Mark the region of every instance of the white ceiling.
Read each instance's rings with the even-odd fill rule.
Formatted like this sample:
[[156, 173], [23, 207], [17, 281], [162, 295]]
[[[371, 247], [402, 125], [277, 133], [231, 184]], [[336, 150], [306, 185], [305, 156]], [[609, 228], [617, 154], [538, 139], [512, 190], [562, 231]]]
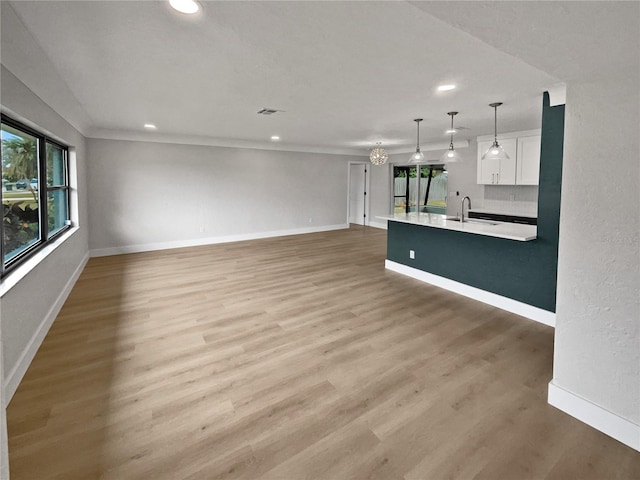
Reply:
[[[579, 2], [249, 2], [202, 2], [202, 12], [195, 18], [174, 13], [165, 1], [101, 1], [45, 2], [15, 1], [10, 4], [87, 115], [89, 136], [188, 139], [195, 142], [277, 147], [268, 140], [274, 133], [283, 137], [277, 148], [365, 153], [379, 140], [392, 150], [407, 151], [415, 146], [415, 117], [422, 117], [421, 144], [447, 145], [448, 110], [460, 111], [455, 123], [466, 128], [457, 137], [463, 140], [493, 131], [493, 111], [486, 105], [497, 100], [505, 103], [499, 110], [499, 130], [523, 130], [540, 127], [542, 91], [556, 84], [597, 70], [598, 61], [628, 68], [630, 53], [623, 53], [621, 61], [592, 37], [600, 31], [613, 37], [633, 35], [624, 21], [629, 12], [597, 4], [589, 9]], [[454, 92], [437, 93], [436, 86], [447, 82], [459, 85]], [[268, 117], [255, 114], [262, 106], [285, 110]], [[144, 132], [143, 123], [156, 123], [159, 132]], [[490, 28], [495, 19], [506, 25], [503, 29]]]

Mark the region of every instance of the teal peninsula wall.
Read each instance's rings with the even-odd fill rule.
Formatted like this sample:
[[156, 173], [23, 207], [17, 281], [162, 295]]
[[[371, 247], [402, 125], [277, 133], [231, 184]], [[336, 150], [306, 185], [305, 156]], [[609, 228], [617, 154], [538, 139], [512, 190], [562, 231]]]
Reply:
[[[557, 276], [559, 228], [565, 105], [550, 106], [549, 95], [545, 92], [543, 98], [537, 232], [537, 239], [524, 242], [392, 221], [388, 221], [387, 259], [391, 261], [468, 285], [555, 313]], [[415, 250], [415, 259], [409, 259], [409, 250]]]

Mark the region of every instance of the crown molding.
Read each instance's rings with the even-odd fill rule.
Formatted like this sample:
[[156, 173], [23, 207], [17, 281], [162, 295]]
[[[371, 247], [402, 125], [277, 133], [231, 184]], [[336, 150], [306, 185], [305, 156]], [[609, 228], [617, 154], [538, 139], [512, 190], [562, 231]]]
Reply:
[[201, 136], [174, 134], [168, 134], [156, 132], [143, 132], [97, 128], [89, 129], [87, 137], [97, 139], [160, 143], [173, 144], [237, 148], [308, 153], [315, 153], [336, 155], [369, 156], [369, 149], [333, 147], [313, 145], [300, 145], [277, 142], [259, 142], [247, 140], [229, 139]]

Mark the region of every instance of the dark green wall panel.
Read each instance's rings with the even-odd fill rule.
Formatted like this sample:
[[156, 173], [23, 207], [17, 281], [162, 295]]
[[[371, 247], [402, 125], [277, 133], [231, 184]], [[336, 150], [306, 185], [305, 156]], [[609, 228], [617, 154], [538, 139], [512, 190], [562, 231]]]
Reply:
[[[537, 240], [523, 242], [390, 221], [388, 231], [387, 256], [389, 260], [447, 278], [550, 311], [555, 313], [558, 243], [564, 122], [564, 105], [549, 107], [549, 96], [545, 92], [543, 102]], [[415, 259], [409, 259], [409, 250], [415, 250]]]

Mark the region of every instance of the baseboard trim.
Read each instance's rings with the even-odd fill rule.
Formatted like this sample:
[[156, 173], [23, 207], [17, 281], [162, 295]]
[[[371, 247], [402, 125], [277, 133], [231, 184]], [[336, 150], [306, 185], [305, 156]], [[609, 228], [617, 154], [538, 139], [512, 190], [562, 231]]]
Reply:
[[386, 230], [388, 229], [387, 222], [379, 222], [371, 221], [368, 226], [372, 227]]
[[284, 236], [304, 234], [344, 229], [348, 229], [350, 224], [346, 224], [329, 225], [286, 230], [270, 231], [247, 234], [233, 235], [186, 240], [141, 244], [90, 250], [90, 257], [96, 257], [134, 253], [190, 247], [217, 244], [260, 239]]
[[571, 416], [630, 447], [640, 452], [640, 426], [605, 409], [559, 386], [553, 382], [553, 380], [549, 383], [548, 394], [548, 403]]
[[551, 312], [496, 294], [479, 289], [456, 281], [388, 260], [385, 260], [385, 268], [390, 270], [456, 293], [485, 303], [519, 315], [555, 328], [555, 321], [556, 317], [555, 313]]
[[82, 259], [56, 300], [51, 307], [20, 356], [16, 364], [9, 373], [5, 380], [5, 389], [6, 403], [9, 403], [48, 332], [55, 319], [63, 306], [72, 289], [89, 259], [89, 252], [87, 252]]

